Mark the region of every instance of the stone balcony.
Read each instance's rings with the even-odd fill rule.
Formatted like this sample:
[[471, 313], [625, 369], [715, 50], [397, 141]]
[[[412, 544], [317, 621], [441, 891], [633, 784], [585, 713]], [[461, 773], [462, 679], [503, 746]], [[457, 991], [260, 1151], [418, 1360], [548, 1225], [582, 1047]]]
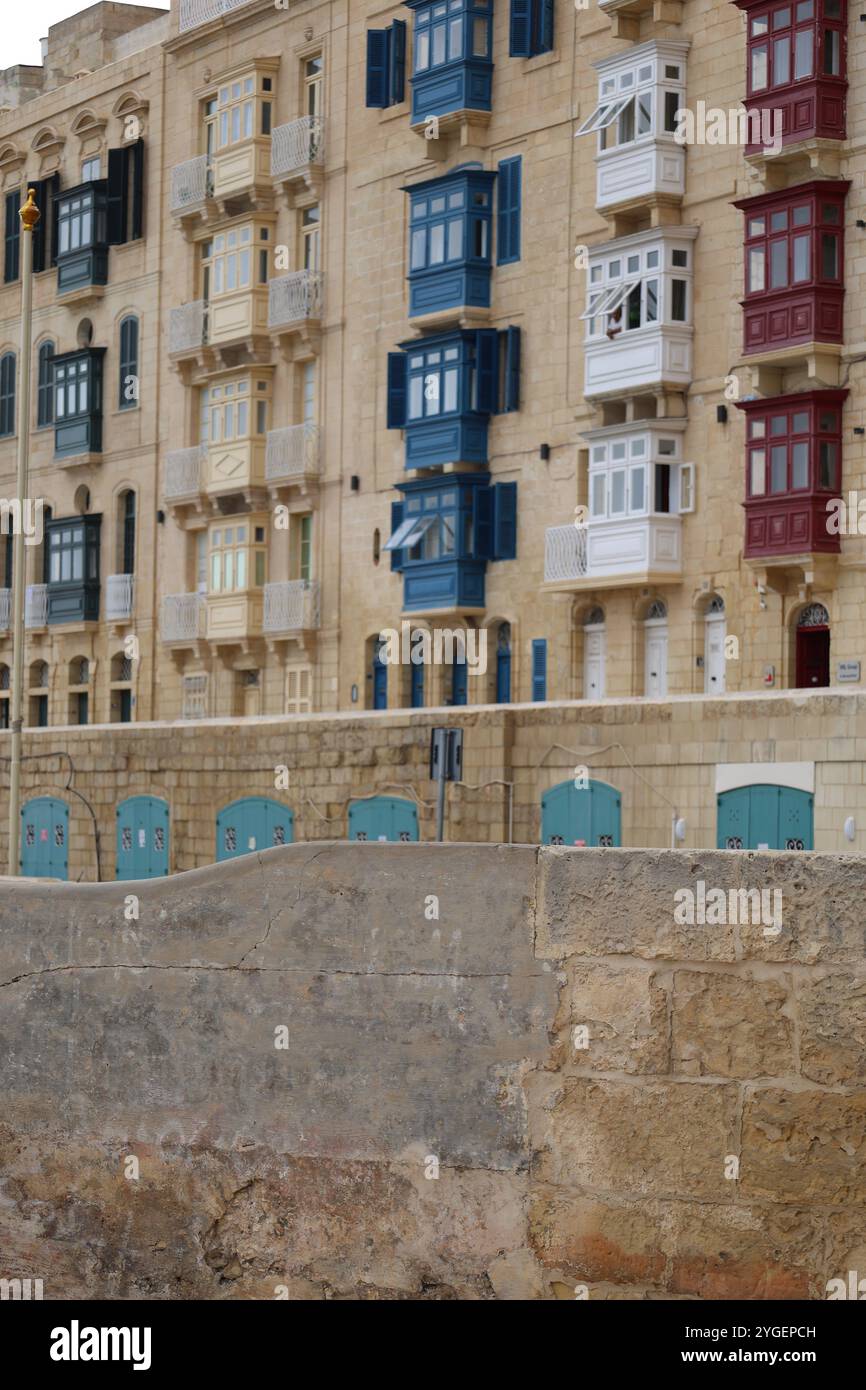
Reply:
[[172, 167], [169, 201], [170, 212], [182, 224], [188, 220], [193, 222], [199, 218], [207, 216], [208, 209], [213, 197], [213, 179], [209, 156], [201, 155]]
[[207, 444], [200, 444], [192, 447], [169, 452], [166, 456], [163, 495], [166, 502], [173, 506], [186, 502], [195, 502], [203, 490], [208, 449]]
[[211, 22], [246, 6], [252, 0], [180, 0], [179, 32], [183, 33]]
[[5, 589], [0, 589], [0, 633], [5, 633], [11, 630], [11, 598], [12, 590], [3, 588]]
[[290, 359], [293, 355], [295, 342], [299, 340], [318, 353], [323, 315], [324, 280], [323, 273], [303, 269], [269, 281], [268, 326], [272, 335], [276, 336], [284, 352]]
[[275, 127], [272, 133], [271, 156], [271, 174], [275, 184], [285, 190], [292, 206], [319, 201], [323, 179], [325, 123], [322, 117], [304, 116], [291, 122]]

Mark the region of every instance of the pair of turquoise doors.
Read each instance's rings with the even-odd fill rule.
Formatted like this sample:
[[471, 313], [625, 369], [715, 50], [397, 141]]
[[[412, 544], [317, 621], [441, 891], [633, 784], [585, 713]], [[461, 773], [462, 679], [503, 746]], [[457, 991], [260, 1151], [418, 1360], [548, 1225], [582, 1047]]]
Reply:
[[618, 790], [603, 782], [589, 779], [587, 787], [576, 787], [574, 778], [553, 787], [541, 797], [541, 843], [572, 846], [621, 846], [621, 796]]
[[[118, 880], [150, 878], [168, 875], [169, 869], [169, 810], [166, 801], [148, 796], [136, 796], [121, 802], [116, 808], [117, 862], [116, 876]], [[27, 802], [21, 810], [20, 869], [24, 876], [68, 879], [69, 828], [69, 806], [63, 799], [51, 797], [38, 797]]]
[[807, 792], [767, 783], [734, 789], [717, 796], [717, 849], [811, 850], [814, 846], [813, 825], [814, 797]]

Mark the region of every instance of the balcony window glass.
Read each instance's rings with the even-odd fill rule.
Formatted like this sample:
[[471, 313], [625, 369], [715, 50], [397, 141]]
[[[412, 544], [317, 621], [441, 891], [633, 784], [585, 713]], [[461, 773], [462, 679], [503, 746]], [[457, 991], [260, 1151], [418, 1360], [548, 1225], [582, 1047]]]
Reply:
[[838, 473], [838, 447], [836, 443], [822, 440], [819, 444], [819, 488], [835, 491], [839, 488]]
[[95, 225], [95, 193], [90, 189], [69, 198], [58, 200], [58, 253], [62, 255], [75, 250], [88, 247], [97, 239], [94, 235]]
[[753, 47], [751, 53], [751, 68], [750, 85], [751, 91], [755, 92], [766, 89], [768, 85], [769, 75], [768, 49], [766, 44], [761, 44]]
[[783, 492], [787, 490], [787, 473], [788, 451], [787, 446], [783, 445], [772, 446], [770, 453], [770, 489], [772, 493]]
[[755, 496], [764, 495], [766, 491], [766, 453], [764, 449], [753, 449], [750, 454], [750, 495]]
[[251, 384], [248, 378], [215, 384], [209, 388], [207, 407], [209, 412], [209, 443], [218, 444], [247, 439], [251, 432], [251, 425], [255, 423], [255, 432], [262, 435], [266, 433], [268, 400], [263, 393], [269, 389], [267, 383], [257, 383], [256, 390], [257, 401], [255, 415], [251, 416], [250, 410]]
[[606, 475], [602, 473], [595, 473], [592, 478], [591, 501], [591, 516], [596, 517], [602, 517], [605, 513]]
[[645, 503], [645, 471], [643, 467], [638, 467], [630, 469], [630, 512], [643, 512]]
[[802, 489], [808, 487], [809, 446], [807, 442], [796, 442], [792, 444], [791, 467], [791, 488], [796, 489]]
[[[795, 80], [811, 76], [813, 68], [814, 35], [811, 29], [798, 29], [796, 33], [794, 76]], [[777, 85], [784, 80], [780, 76], [777, 80]]]
[[209, 593], [213, 595], [263, 586], [266, 580], [266, 547], [264, 542], [265, 532], [264, 526], [249, 527], [247, 524], [214, 528], [210, 533], [210, 578]]
[[55, 422], [71, 417], [87, 414], [89, 406], [91, 358], [82, 357], [65, 363], [56, 363], [54, 371], [54, 408]]
[[830, 29], [824, 29], [824, 75], [841, 76], [841, 34], [838, 30]]
[[748, 253], [748, 282], [747, 287], [749, 292], [759, 292], [765, 290], [765, 254], [764, 247], [751, 248]]
[[821, 240], [821, 272], [823, 280], [838, 280], [840, 275], [839, 258], [839, 236], [834, 233], [822, 233]]
[[674, 278], [671, 283], [672, 296], [671, 307], [671, 317], [674, 322], [685, 322], [687, 318], [687, 308], [686, 281]]
[[813, 78], [816, 72], [815, 54], [820, 35], [823, 75], [842, 76], [842, 8], [840, 0], [825, 0], [822, 18], [818, 13], [814, 0], [800, 0], [794, 5], [777, 5], [769, 14], [753, 17], [749, 30], [749, 91], [753, 94], [774, 88], [778, 89]]
[[[253, 137], [256, 127], [255, 109], [257, 100], [255, 93], [255, 81], [251, 75], [219, 87], [217, 99], [218, 148], [222, 149]], [[259, 129], [263, 124], [263, 117], [259, 117]]]
[[[800, 201], [792, 208], [775, 209], [769, 214], [769, 231], [778, 234], [770, 238], [763, 233], [768, 219], [762, 215], [746, 214], [746, 294], [751, 295], [785, 288], [791, 285], [840, 283], [842, 254], [841, 201], [832, 203], [825, 201], [826, 196], [805, 202]], [[765, 281], [765, 267], [769, 259], [769, 285]], [[828, 224], [840, 230], [823, 230]], [[813, 244], [819, 254], [813, 254]]]
[[[459, 409], [459, 385], [461, 348], [456, 347], [411, 354], [408, 361], [409, 384], [408, 418], [410, 422], [445, 414], [457, 414]], [[467, 343], [465, 351], [471, 355], [471, 349]]]
[[610, 509], [612, 515], [625, 513], [625, 470], [618, 469], [611, 472], [611, 502]]

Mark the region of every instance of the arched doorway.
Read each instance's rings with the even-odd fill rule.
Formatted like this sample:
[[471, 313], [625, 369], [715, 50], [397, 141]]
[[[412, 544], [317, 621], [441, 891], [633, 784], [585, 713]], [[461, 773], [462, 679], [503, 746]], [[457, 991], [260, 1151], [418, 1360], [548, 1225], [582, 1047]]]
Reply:
[[574, 846], [617, 846], [621, 844], [621, 795], [617, 789], [600, 781], [589, 780], [587, 787], [574, 786], [576, 779], [572, 778], [551, 788], [541, 798], [541, 843]]
[[759, 784], [733, 789], [717, 795], [717, 849], [811, 850], [814, 846], [813, 831], [813, 796], [807, 791], [771, 784]]
[[63, 800], [51, 797], [39, 797], [30, 800], [21, 808], [20, 867], [22, 876], [55, 878], [64, 880], [68, 879], [68, 839], [69, 807]]
[[724, 600], [716, 594], [710, 601], [704, 613], [704, 694], [723, 694], [726, 688], [725, 648], [726, 634], [726, 618]]
[[600, 606], [590, 610], [584, 621], [583, 628], [584, 649], [583, 668], [583, 698], [587, 700], [597, 700], [605, 698], [606, 671], [606, 635], [604, 611]]
[[169, 808], [166, 801], [149, 795], [142, 795], [125, 799], [116, 807], [117, 835], [116, 858], [116, 880], [146, 879], [168, 875], [169, 869]]
[[418, 841], [419, 837], [417, 804], [404, 798], [380, 796], [349, 803], [348, 836], [350, 840], [395, 842], [402, 841]]
[[509, 703], [511, 699], [511, 628], [509, 623], [504, 622], [499, 625], [497, 632], [495, 703]]
[[795, 661], [795, 688], [817, 688], [830, 686], [830, 632], [829, 615], [824, 605], [813, 603], [804, 608], [797, 619]]
[[249, 797], [239, 799], [222, 808], [216, 818], [216, 862], [238, 857], [248, 853], [294, 842], [292, 809], [270, 799]]
[[668, 638], [667, 608], [663, 600], [656, 600], [651, 603], [644, 621], [644, 694], [648, 699], [664, 699], [667, 694]]

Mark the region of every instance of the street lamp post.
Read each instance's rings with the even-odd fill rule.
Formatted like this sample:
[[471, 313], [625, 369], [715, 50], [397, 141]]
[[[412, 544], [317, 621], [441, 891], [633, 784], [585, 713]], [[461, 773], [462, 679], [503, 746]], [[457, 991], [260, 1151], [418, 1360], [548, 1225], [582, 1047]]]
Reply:
[[9, 805], [9, 839], [8, 872], [12, 877], [19, 873], [20, 823], [19, 812], [23, 711], [25, 568], [24, 529], [25, 501], [28, 490], [32, 324], [32, 284], [33, 234], [40, 217], [32, 187], [19, 214], [21, 222], [21, 323], [20, 388], [18, 410], [17, 480], [18, 524], [13, 537], [13, 664], [11, 698], [11, 751]]

